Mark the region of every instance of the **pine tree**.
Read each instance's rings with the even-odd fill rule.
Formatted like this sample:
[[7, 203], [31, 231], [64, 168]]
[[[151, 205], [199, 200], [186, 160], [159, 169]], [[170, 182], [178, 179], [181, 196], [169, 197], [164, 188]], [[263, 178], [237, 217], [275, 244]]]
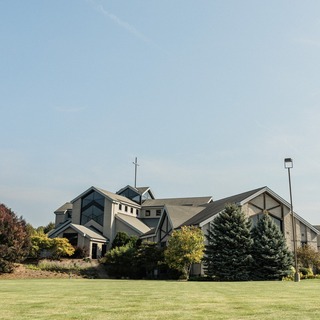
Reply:
[[208, 243], [206, 246], [204, 262], [207, 275], [221, 281], [245, 281], [250, 279], [250, 274], [252, 258], [250, 253], [251, 251], [252, 241], [250, 231], [250, 223], [246, 218], [244, 214], [239, 207], [233, 204], [227, 204], [223, 212], [222, 212], [211, 222], [210, 227], [206, 236]]
[[284, 236], [278, 226], [273, 221], [271, 217], [266, 212], [256, 225], [252, 230], [253, 245], [252, 248], [252, 255], [254, 260], [252, 273], [255, 280], [278, 280], [291, 273], [291, 268], [293, 264], [292, 255], [287, 246]]

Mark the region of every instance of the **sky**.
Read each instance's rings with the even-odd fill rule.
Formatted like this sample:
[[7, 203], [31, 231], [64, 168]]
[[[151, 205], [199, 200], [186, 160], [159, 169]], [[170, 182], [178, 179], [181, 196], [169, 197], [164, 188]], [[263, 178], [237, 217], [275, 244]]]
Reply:
[[208, 196], [218, 199], [265, 186], [289, 202], [288, 172], [284, 168], [284, 158], [291, 157], [294, 163], [291, 174], [294, 211], [312, 224], [320, 224], [320, 76], [320, 2], [316, 0], [301, 1], [289, 0], [250, 1], [196, 0], [54, 0], [0, 0], [0, 201], [34, 226], [46, 225], [55, 219], [54, 211], [92, 186], [115, 192], [125, 186], [134, 184], [134, 159], [138, 157], [137, 186], [150, 186], [156, 198]]

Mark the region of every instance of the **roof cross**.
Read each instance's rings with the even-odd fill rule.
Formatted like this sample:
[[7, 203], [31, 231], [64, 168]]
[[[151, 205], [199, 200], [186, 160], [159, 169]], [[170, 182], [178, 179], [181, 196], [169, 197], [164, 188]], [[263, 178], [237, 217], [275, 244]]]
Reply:
[[134, 186], [136, 189], [137, 174], [137, 168], [139, 165], [137, 161], [137, 157], [135, 157], [135, 162], [132, 163], [135, 165], [135, 175]]

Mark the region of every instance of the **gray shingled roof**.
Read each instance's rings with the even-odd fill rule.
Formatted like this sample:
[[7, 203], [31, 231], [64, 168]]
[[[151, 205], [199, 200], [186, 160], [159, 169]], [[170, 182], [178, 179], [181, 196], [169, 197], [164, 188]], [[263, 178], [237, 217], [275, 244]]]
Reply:
[[150, 189], [149, 187], [137, 187], [135, 188], [142, 196], [142, 194]]
[[224, 208], [226, 204], [231, 203], [235, 203], [237, 204], [246, 199], [265, 188], [266, 187], [261, 187], [263, 188], [260, 188], [249, 191], [239, 194], [228, 197], [215, 201], [211, 203], [207, 204], [205, 209], [187, 221], [186, 220], [185, 225], [198, 225], [202, 222], [215, 215], [221, 212]]
[[157, 207], [166, 205], [183, 206], [198, 206], [207, 204], [212, 198], [211, 196], [208, 196], [204, 197], [197, 197], [181, 198], [177, 198], [157, 199], [149, 199], [145, 200], [142, 206], [143, 207]]
[[150, 229], [150, 228], [142, 222], [142, 221], [135, 217], [124, 214], [117, 213], [115, 217], [119, 220], [127, 224], [130, 228], [134, 229], [140, 233], [141, 234], [143, 234], [151, 230]]
[[103, 189], [92, 186], [84, 192], [71, 201], [71, 203], [75, 202], [77, 200], [82, 197], [89, 192], [91, 191], [89, 190], [94, 190], [102, 194], [111, 200], [116, 202], [120, 202], [129, 204], [135, 207], [137, 206], [137, 203], [123, 196], [107, 191]]
[[104, 237], [104, 236], [89, 228], [82, 225], [74, 224], [70, 221], [67, 222], [59, 226], [55, 229], [51, 231], [48, 235], [51, 239], [51, 237], [55, 237], [59, 234], [66, 230], [66, 229], [71, 228], [82, 235], [83, 236], [88, 238], [91, 240], [102, 241], [106, 242], [108, 239]]
[[88, 237], [93, 240], [107, 241], [107, 238], [106, 238], [102, 235], [89, 228], [82, 225], [75, 224], [71, 224], [70, 227], [71, 227], [75, 230], [82, 233], [83, 235]]
[[174, 229], [177, 228], [185, 223], [185, 222], [193, 217], [203, 210], [204, 210], [204, 207], [184, 206], [173, 206], [167, 205], [166, 204], [165, 209], [172, 223]]
[[54, 213], [64, 213], [68, 210], [69, 210], [73, 208], [73, 206], [71, 202], [66, 202], [65, 204], [60, 207], [56, 210], [55, 209]]
[[115, 201], [123, 202], [137, 206], [137, 203], [133, 201], [132, 201], [126, 197], [110, 192], [100, 188], [95, 188], [105, 195]]

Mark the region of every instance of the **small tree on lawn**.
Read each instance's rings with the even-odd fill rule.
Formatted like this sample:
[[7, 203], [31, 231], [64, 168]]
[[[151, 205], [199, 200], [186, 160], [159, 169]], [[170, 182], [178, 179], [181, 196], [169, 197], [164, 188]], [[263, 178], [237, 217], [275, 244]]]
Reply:
[[256, 280], [278, 280], [292, 273], [292, 266], [293, 264], [292, 255], [287, 246], [284, 236], [278, 226], [273, 221], [269, 214], [265, 213], [252, 230], [253, 243], [252, 250], [252, 255], [254, 260], [253, 269], [253, 278]]
[[187, 279], [189, 278], [190, 271], [192, 263], [200, 263], [203, 256], [204, 246], [204, 237], [203, 232], [199, 228], [192, 226], [184, 226], [178, 230], [174, 230], [171, 236], [168, 241], [167, 247], [165, 251], [165, 261], [170, 268], [177, 270], [182, 273], [182, 278]]
[[250, 231], [250, 223], [246, 218], [244, 214], [239, 207], [233, 204], [228, 204], [222, 212], [211, 222], [210, 227], [206, 236], [208, 243], [206, 246], [204, 262], [205, 267], [205, 271], [207, 275], [221, 281], [245, 281], [250, 279], [250, 268], [252, 261], [251, 252], [252, 241]]
[[3, 204], [0, 204], [0, 273], [9, 272], [13, 272], [13, 263], [21, 261], [25, 259], [29, 251], [30, 243], [29, 235], [28, 231], [26, 227], [26, 222], [22, 218], [18, 218], [14, 212]]

